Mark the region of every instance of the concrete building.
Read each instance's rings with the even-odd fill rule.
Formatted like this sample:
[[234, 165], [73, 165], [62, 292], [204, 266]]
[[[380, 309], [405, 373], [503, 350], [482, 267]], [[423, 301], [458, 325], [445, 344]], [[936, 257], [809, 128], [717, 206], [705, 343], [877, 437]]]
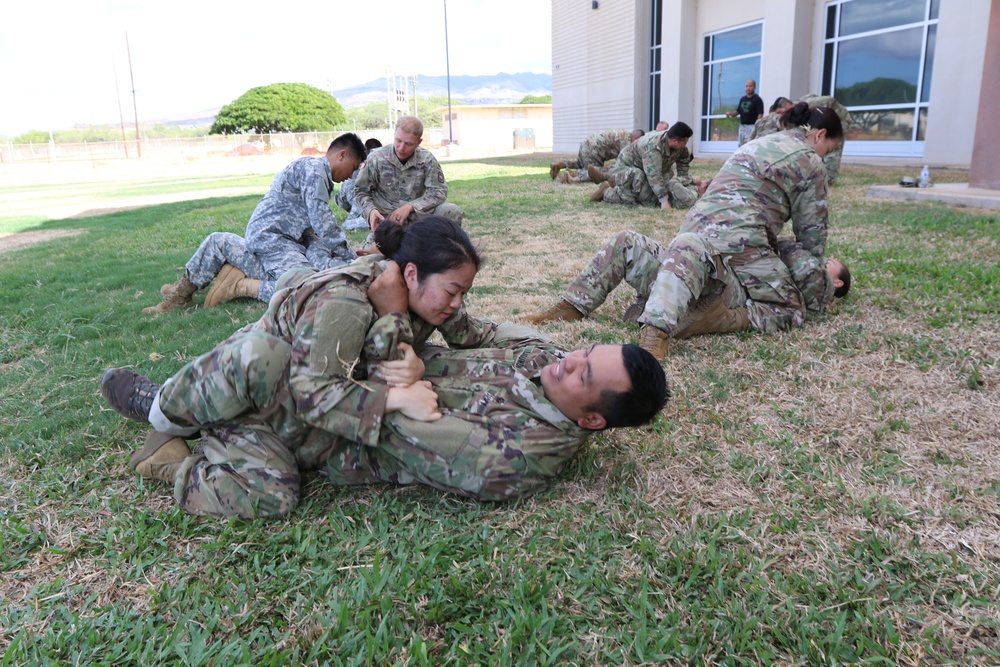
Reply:
[[549, 151], [553, 145], [552, 104], [501, 104], [497, 105], [452, 105], [450, 118], [447, 107], [436, 108], [434, 113], [443, 114], [442, 141], [447, 142], [450, 135], [460, 150], [507, 152], [520, 149]]
[[652, 128], [659, 120], [687, 122], [696, 132], [689, 145], [697, 154], [729, 154], [737, 147], [737, 120], [724, 116], [737, 105], [747, 79], [754, 79], [767, 109], [778, 95], [793, 98], [809, 93], [832, 94], [851, 111], [857, 123], [845, 142], [845, 156], [899, 157], [935, 165], [969, 166], [972, 157], [991, 5], [990, 0], [552, 0], [553, 151], [574, 153], [587, 134], [609, 128]]

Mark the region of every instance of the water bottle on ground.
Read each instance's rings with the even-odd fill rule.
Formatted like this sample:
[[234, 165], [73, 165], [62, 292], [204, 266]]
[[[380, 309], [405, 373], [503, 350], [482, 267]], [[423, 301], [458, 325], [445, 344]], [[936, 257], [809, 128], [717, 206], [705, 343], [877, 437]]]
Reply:
[[919, 188], [926, 188], [930, 186], [930, 177], [928, 165], [924, 165], [922, 170], [920, 174], [919, 183]]

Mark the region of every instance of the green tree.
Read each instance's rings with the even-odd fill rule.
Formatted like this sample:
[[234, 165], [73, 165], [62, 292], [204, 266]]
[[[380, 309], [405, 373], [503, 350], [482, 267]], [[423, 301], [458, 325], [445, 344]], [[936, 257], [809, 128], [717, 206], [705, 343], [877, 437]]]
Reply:
[[[369, 130], [390, 128], [394, 125], [389, 123], [387, 102], [379, 100], [368, 103], [362, 106], [353, 107], [346, 110], [347, 120], [345, 125], [347, 130], [362, 129]], [[417, 98], [417, 114], [423, 123], [425, 128], [438, 128], [442, 126], [442, 115], [433, 111], [441, 107], [447, 107], [447, 96], [423, 96]], [[453, 99], [452, 104], [453, 108], [461, 104]]]
[[546, 95], [527, 95], [520, 100], [518, 104], [552, 104], [552, 97], [551, 93]]
[[222, 134], [288, 132], [326, 131], [335, 129], [335, 125], [345, 123], [346, 115], [342, 107], [333, 96], [326, 92], [302, 83], [280, 83], [251, 89], [231, 103], [221, 109], [210, 130], [210, 134]]

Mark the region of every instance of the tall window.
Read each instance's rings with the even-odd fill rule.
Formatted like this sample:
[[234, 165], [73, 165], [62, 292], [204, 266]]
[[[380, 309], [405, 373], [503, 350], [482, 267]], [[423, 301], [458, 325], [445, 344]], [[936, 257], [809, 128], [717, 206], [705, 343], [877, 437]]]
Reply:
[[853, 124], [845, 150], [855, 154], [908, 155], [921, 154], [925, 131], [940, 0], [836, 0], [827, 6], [826, 17], [822, 89], [824, 94], [831, 94], [851, 112]]
[[650, 32], [649, 93], [648, 129], [654, 129], [660, 118], [661, 81], [662, 33], [662, 8], [663, 0], [655, 0], [651, 1]]
[[[744, 87], [747, 80], [752, 79], [759, 83], [760, 77], [763, 23], [758, 22], [719, 32], [707, 34], [704, 38], [701, 132], [702, 149], [713, 150], [711, 142], [737, 142], [739, 118], [726, 119], [725, 114], [735, 109], [741, 97], [745, 94]], [[717, 145], [714, 150], [732, 150], [732, 145]]]

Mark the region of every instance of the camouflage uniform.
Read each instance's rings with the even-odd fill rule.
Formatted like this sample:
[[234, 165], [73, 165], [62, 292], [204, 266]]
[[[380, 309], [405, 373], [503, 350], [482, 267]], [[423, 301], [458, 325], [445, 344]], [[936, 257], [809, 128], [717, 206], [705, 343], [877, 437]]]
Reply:
[[344, 210], [348, 212], [348, 216], [340, 226], [345, 230], [360, 230], [369, 228], [369, 223], [365, 220], [361, 214], [360, 207], [356, 205], [355, 196], [355, 182], [360, 172], [360, 168], [353, 172], [352, 176], [343, 182], [335, 195], [335, 203]]
[[293, 267], [313, 266], [320, 269], [341, 266], [354, 260], [356, 256], [332, 212], [330, 200], [334, 187], [329, 160], [324, 156], [299, 158], [291, 163], [276, 176], [268, 192], [255, 209], [248, 223], [245, 237], [247, 249], [255, 254], [264, 268], [266, 276], [262, 281], [260, 297], [273, 293], [275, 282], [282, 273]]
[[[684, 316], [679, 306], [686, 306], [694, 294], [701, 296], [721, 292], [730, 307], [743, 306], [758, 313], [752, 319], [765, 322], [771, 315], [769, 306], [751, 301], [735, 270], [731, 268], [724, 257], [715, 254], [704, 240], [693, 234], [680, 235], [668, 248], [632, 230], [620, 233], [600, 250], [563, 294], [562, 298], [584, 314], [590, 314], [602, 304], [613, 289], [624, 281], [634, 289], [638, 300], [648, 300], [661, 267], [668, 261], [685, 265], [685, 290], [680, 297], [664, 300], [657, 313], [658, 321], [675, 324]], [[808, 311], [822, 314], [833, 298], [834, 286], [825, 269], [825, 265], [791, 239], [784, 236], [778, 240], [778, 255], [789, 271]], [[763, 325], [764, 330], [778, 327]]]
[[[844, 130], [845, 136], [852, 125], [852, 119], [850, 114], [844, 106], [831, 96], [825, 96], [810, 94], [800, 98], [797, 102], [806, 102], [811, 107], [825, 107], [834, 110], [840, 119]], [[758, 121], [750, 138], [754, 139], [783, 130], [780, 120], [781, 112], [772, 112]], [[827, 172], [826, 180], [828, 185], [832, 185], [838, 177], [843, 150], [843, 143], [834, 150], [828, 153], [823, 159]]]
[[[215, 232], [208, 235], [185, 266], [187, 279], [200, 290], [212, 282], [224, 264], [228, 263], [242, 271], [247, 277], [260, 280], [267, 275], [259, 259], [247, 249], [245, 240], [237, 234], [225, 232]], [[270, 298], [270, 293], [263, 293], [263, 288], [258, 294], [258, 298], [265, 302]]]
[[668, 147], [667, 131], [649, 133], [622, 149], [611, 171], [615, 186], [608, 189], [603, 196], [603, 202], [657, 207], [667, 200], [675, 208], [688, 208], [698, 199], [698, 189], [689, 175], [689, 166], [693, 158], [690, 152], [686, 147], [678, 151]]
[[603, 169], [608, 160], [614, 161], [625, 147], [632, 143], [631, 131], [620, 129], [618, 130], [607, 130], [589, 135], [581, 144], [576, 159], [567, 160], [565, 164], [567, 169], [571, 169], [581, 182], [587, 182], [591, 180], [587, 170], [587, 166], [593, 166]]
[[[447, 344], [461, 348], [511, 344], [525, 346], [517, 350], [480, 350], [467, 354], [423, 346], [435, 327], [419, 319], [396, 315], [377, 318], [367, 298], [367, 288], [385, 265], [376, 258], [363, 257], [348, 267], [316, 273], [298, 269], [285, 275], [263, 318], [188, 364], [163, 385], [149, 420], [163, 432], [172, 425], [201, 428], [202, 434], [193, 454], [184, 461], [175, 480], [174, 494], [187, 512], [224, 516], [277, 516], [291, 511], [300, 499], [300, 470], [325, 467], [335, 483], [389, 482], [403, 484], [418, 481], [480, 499], [501, 499], [531, 492], [544, 484], [581, 445], [586, 433], [556, 410], [532, 381], [543, 366], [562, 357], [564, 350], [527, 329], [471, 318], [463, 309], [438, 328]], [[389, 387], [369, 379], [378, 362], [393, 357], [400, 341], [411, 342], [426, 361], [425, 378], [435, 384], [444, 418], [432, 425], [411, 420], [399, 413], [383, 416]]]
[[748, 140], [753, 140], [782, 130], [780, 119], [784, 111], [774, 111], [757, 120]]
[[372, 211], [376, 209], [385, 217], [404, 204], [411, 204], [414, 210], [407, 219], [407, 225], [429, 214], [444, 215], [460, 225], [465, 215], [458, 206], [445, 202], [448, 189], [441, 166], [431, 152], [418, 146], [412, 156], [403, 164], [399, 160], [392, 145], [374, 149], [368, 156], [355, 183], [355, 201], [363, 218], [369, 220]]

